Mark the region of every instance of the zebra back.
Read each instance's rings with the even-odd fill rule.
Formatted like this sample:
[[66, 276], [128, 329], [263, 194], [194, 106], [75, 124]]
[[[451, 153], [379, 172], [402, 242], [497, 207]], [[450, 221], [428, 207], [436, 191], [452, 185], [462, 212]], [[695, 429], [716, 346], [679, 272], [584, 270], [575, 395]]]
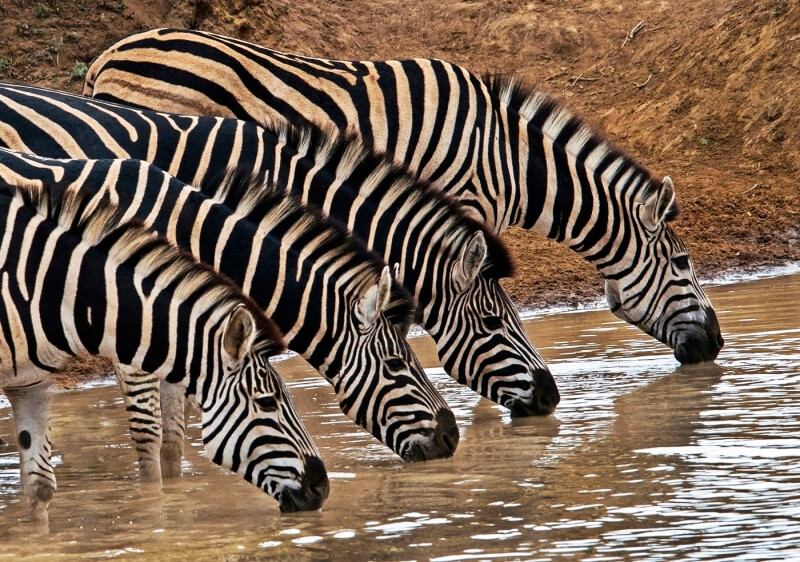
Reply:
[[[283, 347], [277, 328], [235, 286], [138, 223], [118, 223], [114, 205], [89, 207], [87, 198], [78, 191], [67, 191], [55, 199], [47, 187], [19, 187], [0, 181], [0, 201], [4, 235], [0, 273], [6, 280], [1, 324], [18, 328], [3, 335], [12, 357], [3, 357], [2, 387], [14, 389], [46, 381], [70, 356], [90, 354], [106, 356], [115, 362], [181, 385], [202, 411], [203, 438], [211, 460], [233, 470], [280, 501], [283, 508], [317, 509], [327, 496], [327, 479], [315, 446], [296, 413], [286, 386], [269, 364], [268, 358]], [[31, 472], [22, 461], [24, 486], [37, 479], [54, 480], [48, 457], [43, 477]], [[311, 492], [306, 467], [312, 467], [315, 490]]]
[[365, 141], [457, 197], [459, 202], [498, 233], [513, 225], [533, 230], [564, 244], [594, 264], [607, 281], [607, 300], [614, 313], [670, 346], [681, 363], [714, 359], [724, 343], [712, 305], [697, 281], [686, 247], [666, 222], [674, 215], [674, 188], [669, 178], [659, 181], [591, 129], [586, 123], [542, 91], [526, 86], [509, 74], [485, 76], [483, 80], [458, 65], [432, 59], [373, 61], [336, 61], [280, 52], [208, 32], [156, 29], [124, 37], [100, 55], [88, 70], [84, 94], [161, 110], [222, 115], [268, 123], [281, 119], [303, 119], [359, 134]]

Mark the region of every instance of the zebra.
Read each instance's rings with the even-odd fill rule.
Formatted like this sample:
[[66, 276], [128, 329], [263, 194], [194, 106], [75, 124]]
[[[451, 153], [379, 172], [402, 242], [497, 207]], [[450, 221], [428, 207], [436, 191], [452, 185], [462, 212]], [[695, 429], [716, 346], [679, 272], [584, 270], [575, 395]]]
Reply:
[[[329, 201], [319, 206], [332, 213], [346, 206], [356, 216], [359, 199], [371, 190], [382, 190], [388, 198], [400, 192], [417, 206], [393, 204], [387, 197], [381, 210], [382, 219], [361, 226], [361, 237], [371, 249], [378, 242], [382, 244], [386, 263], [401, 263], [400, 279], [419, 301], [418, 319], [435, 339], [440, 359], [449, 375], [490, 399], [508, 408], [513, 416], [544, 415], [552, 413], [561, 398], [551, 373], [528, 339], [514, 306], [499, 284], [499, 279], [514, 270], [506, 248], [484, 225], [465, 216], [450, 199], [428, 185], [420, 183], [380, 156], [365, 152], [356, 139], [318, 143], [335, 150], [308, 151], [293, 140], [314, 138], [314, 134], [288, 134], [292, 128], [265, 129], [251, 122], [214, 117], [170, 115], [123, 106], [36, 87], [0, 84], [0, 146], [53, 157], [137, 157], [148, 161], [188, 183], [198, 185], [210, 171], [237, 165], [268, 174], [275, 184], [308, 196], [310, 190]], [[435, 232], [421, 223], [408, 224], [423, 217], [426, 204], [436, 208], [431, 224], [444, 236], [430, 237]], [[369, 206], [380, 196], [378, 191], [364, 202]], [[405, 242], [390, 246], [385, 235]], [[338, 220], [353, 227], [347, 217], [337, 216]]]
[[[380, 259], [318, 213], [279, 191], [266, 189], [260, 176], [231, 173], [205, 183], [198, 191], [142, 160], [87, 160], [46, 158], [0, 149], [0, 179], [64, 190], [76, 186], [94, 200], [113, 200], [125, 219], [136, 219], [222, 273], [262, 308], [284, 334], [288, 347], [302, 356], [332, 384], [343, 412], [408, 462], [452, 456], [460, 438], [453, 413], [425, 375], [424, 370], [395, 325], [405, 325], [414, 305], [407, 292], [392, 282], [388, 268]], [[163, 445], [158, 438], [157, 422], [140, 404], [159, 400], [140, 386], [122, 389], [131, 414], [131, 433], [139, 454], [139, 466], [145, 481], [179, 474], [184, 433], [181, 395], [172, 391], [172, 385], [162, 385]], [[391, 298], [390, 316], [383, 312]]]
[[698, 281], [686, 247], [668, 223], [679, 215], [672, 178], [657, 179], [564, 106], [540, 90], [514, 79], [513, 75], [475, 75], [463, 67], [437, 59], [366, 61], [331, 60], [285, 53], [209, 32], [156, 28], [124, 37], [99, 55], [87, 71], [83, 94], [162, 111], [211, 114], [265, 123], [304, 119], [357, 134], [372, 148], [385, 153], [453, 196], [475, 217], [500, 234], [512, 225], [540, 233], [570, 248], [595, 266], [605, 281], [606, 299], [612, 312], [670, 347], [681, 364], [714, 360], [724, 344], [715, 311]]
[[201, 412], [203, 443], [211, 461], [229, 468], [278, 500], [282, 512], [320, 509], [329, 492], [328, 478], [318, 452], [294, 408], [289, 391], [267, 360], [283, 348], [280, 332], [234, 285], [137, 223], [119, 223], [113, 204], [88, 209], [87, 199], [74, 189], [57, 198], [47, 187], [0, 182], [0, 221], [4, 235], [0, 244], [0, 331], [0, 385], [11, 403], [19, 448], [22, 487], [33, 519], [47, 519], [47, 507], [57, 488], [51, 461], [49, 388], [53, 372], [61, 369], [72, 355], [101, 355], [143, 374], [127, 383], [134, 387], [162, 379], [180, 387]]

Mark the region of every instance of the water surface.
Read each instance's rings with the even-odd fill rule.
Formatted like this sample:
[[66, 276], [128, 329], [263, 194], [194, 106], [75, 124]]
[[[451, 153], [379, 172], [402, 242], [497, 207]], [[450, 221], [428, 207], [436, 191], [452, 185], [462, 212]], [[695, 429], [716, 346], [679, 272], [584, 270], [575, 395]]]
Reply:
[[[328, 385], [297, 357], [278, 364], [318, 445], [331, 477], [331, 494], [322, 512], [280, 515], [276, 501], [206, 460], [198, 443], [197, 419], [192, 424], [184, 477], [156, 485], [138, 482], [121, 399], [114, 383], [60, 394], [54, 398], [54, 456], [59, 487], [45, 527], [26, 521], [20, 492], [16, 444], [0, 447], [0, 559], [22, 556], [83, 559], [89, 557], [246, 560], [271, 557], [300, 560], [353, 559], [357, 560], [574, 559], [591, 560], [800, 559], [800, 274], [714, 287], [709, 290], [727, 343], [716, 363], [681, 369], [667, 348], [603, 310], [556, 313], [525, 322], [558, 381], [563, 400], [553, 417], [513, 420], [500, 408], [453, 383], [438, 367], [431, 341], [422, 337], [413, 343], [436, 384], [456, 413], [462, 438], [454, 459], [407, 465], [341, 415]], [[14, 426], [8, 407], [0, 407], [0, 435], [11, 438]]]

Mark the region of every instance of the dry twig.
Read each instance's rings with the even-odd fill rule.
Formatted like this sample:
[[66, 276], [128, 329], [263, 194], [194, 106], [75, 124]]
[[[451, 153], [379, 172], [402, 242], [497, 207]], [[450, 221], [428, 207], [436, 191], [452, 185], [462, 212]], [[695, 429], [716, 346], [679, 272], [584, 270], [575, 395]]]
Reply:
[[632, 82], [632, 84], [638, 88], [642, 88], [647, 84], [648, 84], [652, 77], [652, 74], [649, 74], [646, 80], [642, 83]]
[[747, 189], [742, 192], [741, 193], [741, 194], [745, 194], [756, 189], [760, 185], [757, 183], [752, 186], [752, 187]]
[[573, 87], [580, 81], [588, 81], [586, 82], [596, 81], [600, 79], [596, 77], [585, 77], [581, 74], [579, 75], [569, 79], [568, 82], [571, 81], [571, 83], [569, 83], [569, 87]]
[[645, 24], [644, 19], [638, 23], [634, 27], [626, 36], [620, 48], [624, 47], [625, 44], [632, 41], [637, 33], [643, 28]]

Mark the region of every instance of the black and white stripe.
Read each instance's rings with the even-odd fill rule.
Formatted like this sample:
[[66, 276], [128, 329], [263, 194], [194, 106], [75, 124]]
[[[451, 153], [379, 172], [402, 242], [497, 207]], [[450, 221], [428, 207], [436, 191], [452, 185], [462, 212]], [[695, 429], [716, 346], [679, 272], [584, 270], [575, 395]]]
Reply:
[[301, 119], [359, 134], [367, 142], [449, 193], [497, 233], [512, 225], [530, 229], [564, 244], [595, 265], [606, 280], [608, 301], [612, 312], [673, 348], [677, 360], [689, 363], [715, 359], [723, 343], [714, 309], [697, 281], [686, 248], [666, 223], [673, 213], [674, 186], [669, 178], [659, 181], [544, 93], [504, 78], [488, 77], [482, 80], [460, 66], [433, 59], [373, 61], [339, 61], [288, 54], [207, 32], [157, 29], [127, 36], [99, 55], [88, 71], [83, 94], [164, 111], [212, 114], [269, 123], [282, 118], [295, 122]]
[[402, 283], [418, 298], [421, 322], [436, 340], [440, 357], [449, 374], [487, 397], [511, 409], [515, 415], [549, 414], [559, 401], [558, 391], [549, 370], [525, 334], [514, 306], [499, 286], [499, 279], [513, 269], [503, 246], [483, 225], [467, 218], [447, 197], [365, 150], [354, 138], [342, 142], [309, 128], [297, 133], [289, 129], [267, 130], [249, 122], [211, 117], [170, 115], [135, 109], [38, 88], [0, 84], [0, 138], [0, 145], [54, 157], [136, 157], [145, 159], [190, 184], [231, 164], [268, 174], [273, 181], [302, 196], [346, 224], [388, 263], [399, 263]]
[[[265, 187], [257, 176], [231, 174], [203, 184], [201, 192], [141, 160], [101, 160], [51, 159], [0, 149], [0, 179], [28, 184], [48, 184], [61, 191], [78, 188], [100, 204], [111, 199], [127, 218], [138, 220], [218, 270], [243, 290], [283, 331], [288, 347], [302, 356], [332, 383], [343, 412], [406, 460], [421, 460], [452, 456], [459, 437], [453, 413], [428, 379], [409, 346], [394, 327], [405, 323], [414, 308], [407, 291], [392, 283], [388, 269], [379, 258], [316, 212], [306, 208], [295, 199]], [[158, 479], [158, 437], [151, 429], [157, 423], [147, 411], [157, 400], [156, 389], [139, 388], [125, 394], [146, 403], [134, 406], [131, 429], [140, 451], [140, 463], [154, 463], [153, 473], [142, 474], [147, 479]], [[181, 403], [172, 404], [178, 397], [170, 396], [164, 405], [164, 448], [162, 472], [167, 476], [179, 472], [183, 432]], [[391, 315], [384, 313], [393, 294]]]
[[23, 489], [35, 518], [46, 518], [47, 505], [57, 488], [49, 456], [51, 452], [48, 392], [51, 377], [72, 355], [101, 355], [156, 380], [167, 380], [181, 387], [201, 412], [203, 440], [211, 460], [236, 472], [278, 500], [282, 510], [319, 509], [328, 494], [328, 482], [324, 466], [311, 439], [295, 411], [287, 387], [271, 367], [267, 359], [283, 347], [278, 330], [234, 285], [137, 224], [119, 224], [113, 204], [91, 211], [86, 198], [72, 191], [55, 198], [48, 189], [34, 186], [18, 187], [2, 181], [0, 185], [0, 225], [4, 234], [0, 248], [0, 331], [0, 386], [11, 401], [17, 430]]

